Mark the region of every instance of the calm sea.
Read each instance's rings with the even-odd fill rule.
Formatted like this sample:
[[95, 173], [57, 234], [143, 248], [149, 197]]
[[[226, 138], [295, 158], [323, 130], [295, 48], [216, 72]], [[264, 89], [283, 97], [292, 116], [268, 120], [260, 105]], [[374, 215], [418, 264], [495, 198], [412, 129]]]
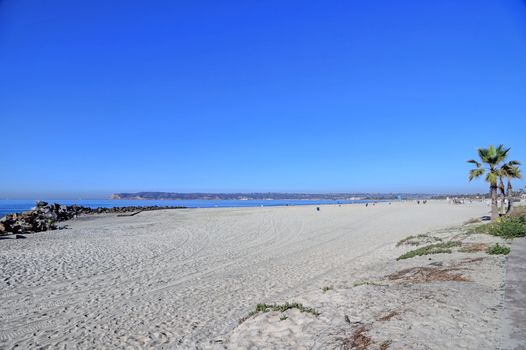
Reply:
[[[69, 205], [76, 204], [82, 206], [94, 208], [101, 207], [149, 206], [184, 206], [190, 208], [236, 207], [282, 206], [291, 205], [313, 205], [336, 204], [347, 204], [372, 202], [365, 200], [44, 200], [49, 203], [58, 203], [62, 205]], [[19, 213], [31, 209], [37, 200], [0, 200], [0, 217], [6, 214], [15, 213]]]

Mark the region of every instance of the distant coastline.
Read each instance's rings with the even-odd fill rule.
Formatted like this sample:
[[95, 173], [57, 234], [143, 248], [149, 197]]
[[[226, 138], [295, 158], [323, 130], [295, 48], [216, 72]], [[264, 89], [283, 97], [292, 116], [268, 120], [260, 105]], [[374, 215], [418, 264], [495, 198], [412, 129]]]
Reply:
[[430, 194], [389, 193], [388, 194], [374, 193], [282, 193], [273, 192], [263, 193], [258, 192], [250, 193], [187, 193], [165, 192], [138, 192], [134, 193], [113, 193], [110, 198], [114, 200], [333, 200], [337, 201], [346, 200], [393, 200], [403, 198], [431, 198], [434, 196]]

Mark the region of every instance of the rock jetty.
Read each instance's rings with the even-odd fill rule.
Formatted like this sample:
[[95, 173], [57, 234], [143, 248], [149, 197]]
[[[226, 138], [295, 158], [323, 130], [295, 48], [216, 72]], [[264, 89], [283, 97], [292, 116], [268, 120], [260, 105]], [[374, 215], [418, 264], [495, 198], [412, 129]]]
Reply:
[[57, 223], [76, 218], [82, 215], [86, 215], [110, 213], [136, 213], [142, 211], [147, 211], [167, 209], [180, 209], [186, 207], [162, 206], [134, 206], [106, 208], [102, 207], [96, 208], [92, 208], [75, 205], [61, 205], [56, 203], [52, 204], [42, 201], [38, 201], [32, 209], [19, 214], [8, 214], [0, 219], [0, 235], [5, 235], [14, 234], [39, 232], [58, 229]]

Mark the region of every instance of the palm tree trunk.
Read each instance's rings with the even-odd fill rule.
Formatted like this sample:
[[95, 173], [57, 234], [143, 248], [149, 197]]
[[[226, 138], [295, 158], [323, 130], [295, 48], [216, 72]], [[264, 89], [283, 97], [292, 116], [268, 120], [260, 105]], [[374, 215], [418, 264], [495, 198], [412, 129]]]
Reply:
[[501, 195], [501, 197], [500, 214], [504, 214], [505, 212], [505, 202], [506, 196], [504, 184], [501, 176], [499, 179], [500, 183], [499, 184], [498, 189]]
[[512, 211], [513, 204], [512, 195], [513, 197], [512, 187], [510, 179], [508, 179], [507, 190], [508, 207], [507, 208], [506, 214], [510, 214]]
[[491, 206], [491, 220], [495, 220], [498, 216], [498, 206], [497, 189], [497, 185], [495, 184], [491, 184], [490, 186]]

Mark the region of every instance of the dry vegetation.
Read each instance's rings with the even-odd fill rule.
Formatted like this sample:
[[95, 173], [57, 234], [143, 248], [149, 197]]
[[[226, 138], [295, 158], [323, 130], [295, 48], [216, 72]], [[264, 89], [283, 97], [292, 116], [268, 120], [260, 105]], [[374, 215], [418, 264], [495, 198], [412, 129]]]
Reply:
[[471, 218], [464, 222], [464, 225], [468, 225], [482, 222], [480, 218]]
[[344, 350], [366, 350], [372, 342], [371, 337], [367, 335], [367, 328], [364, 326], [360, 326], [353, 334], [350, 338], [346, 338], [343, 342], [341, 349]]
[[391, 344], [393, 342], [389, 340], [387, 340], [380, 344], [379, 349], [380, 350], [387, 350]]
[[411, 268], [408, 268], [386, 276], [390, 280], [398, 280], [416, 283], [427, 283], [437, 281], [469, 281], [462, 274], [455, 272], [462, 269], [458, 267], [448, 267], [444, 268], [438, 267], [415, 267]]
[[485, 243], [466, 243], [468, 244], [463, 244], [461, 248], [460, 247], [459, 252], [468, 253], [482, 252], [487, 250], [489, 245]]
[[379, 318], [378, 317], [378, 321], [382, 321], [383, 322], [391, 320], [394, 317], [400, 315], [400, 312], [395, 310], [396, 311], [392, 311], [385, 315]]

